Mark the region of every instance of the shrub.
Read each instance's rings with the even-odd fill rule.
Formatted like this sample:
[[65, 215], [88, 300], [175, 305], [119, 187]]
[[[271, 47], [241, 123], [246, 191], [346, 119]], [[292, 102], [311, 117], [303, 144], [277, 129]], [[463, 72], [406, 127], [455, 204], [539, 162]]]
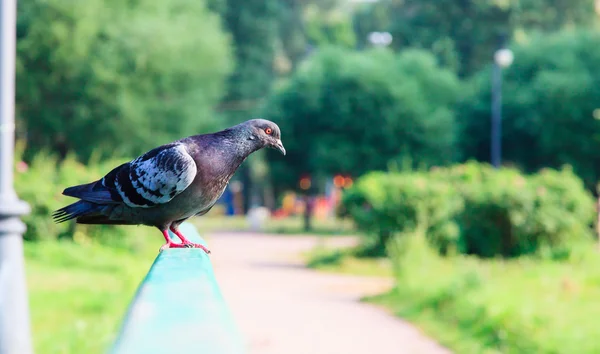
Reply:
[[594, 213], [593, 199], [585, 189], [581, 180], [568, 168], [558, 171], [549, 169], [533, 175], [527, 176], [512, 168], [493, 169], [490, 165], [472, 162], [443, 170], [437, 173], [437, 178], [445, 170], [460, 190], [465, 202], [464, 212], [460, 215], [461, 235], [461, 246], [464, 253], [488, 257], [499, 255], [508, 257], [534, 253], [538, 251], [549, 252], [554, 256], [564, 255], [575, 241], [583, 239], [591, 239], [591, 225]]
[[529, 232], [533, 234], [538, 242], [538, 246], [544, 249], [561, 247], [565, 252], [571, 243], [579, 241], [587, 241], [593, 239], [593, 233], [591, 227], [594, 223], [596, 211], [592, 195], [584, 189], [584, 183], [574, 172], [571, 168], [565, 168], [560, 171], [545, 169], [530, 178], [532, 184], [536, 191], [535, 196], [536, 213], [532, 215]]
[[455, 218], [462, 208], [462, 202], [458, 193], [451, 185], [440, 180], [430, 179], [426, 173], [397, 173], [387, 174], [378, 172], [369, 174], [358, 180], [356, 184], [343, 198], [343, 202], [348, 212], [356, 222], [358, 228], [374, 236], [374, 248], [382, 252], [391, 234], [402, 231], [419, 229], [426, 232], [430, 240], [437, 245], [442, 252], [446, 252], [450, 244], [456, 244], [459, 233]]
[[581, 180], [568, 168], [561, 170], [543, 170], [538, 174], [527, 176], [514, 169], [508, 168], [496, 170], [485, 164], [470, 162], [447, 168], [438, 168], [428, 172], [383, 173], [379, 172], [369, 174], [361, 178], [344, 196], [342, 202], [344, 207], [360, 229], [370, 235], [377, 248], [382, 250], [392, 233], [398, 232], [402, 233], [423, 232], [431, 244], [444, 254], [451, 250], [486, 257], [502, 256], [510, 257], [536, 253], [557, 257], [567, 256], [571, 246], [581, 240], [591, 239], [591, 226], [594, 215], [594, 202], [591, 196], [585, 189]]
[[110, 170], [110, 168], [122, 162], [110, 161], [88, 167], [76, 161], [72, 155], [60, 162], [50, 154], [42, 152], [37, 154], [28, 166], [23, 165], [15, 171], [15, 188], [20, 198], [29, 203], [31, 209], [30, 213], [21, 217], [28, 227], [24, 236], [26, 240], [32, 241], [44, 239], [52, 239], [63, 238], [74, 239], [79, 242], [84, 242], [93, 239], [101, 240], [105, 242], [122, 239], [125, 235], [125, 230], [113, 226], [95, 225], [76, 225], [72, 222], [57, 224], [52, 220], [51, 215], [53, 211], [76, 200], [60, 194], [66, 187], [82, 183], [86, 183], [99, 178]]

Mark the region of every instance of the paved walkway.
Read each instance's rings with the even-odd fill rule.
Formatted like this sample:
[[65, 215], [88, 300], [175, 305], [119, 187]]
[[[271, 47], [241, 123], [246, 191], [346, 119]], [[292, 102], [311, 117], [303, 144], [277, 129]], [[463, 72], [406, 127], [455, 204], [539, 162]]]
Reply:
[[[248, 343], [251, 354], [414, 354], [444, 354], [451, 353], [426, 337], [410, 324], [397, 318], [374, 306], [357, 302], [363, 295], [381, 293], [391, 286], [390, 279], [326, 274], [304, 268], [299, 253], [311, 249], [318, 242], [316, 237], [298, 236], [271, 236], [249, 233], [220, 233], [211, 235], [207, 238], [216, 275], [224, 295]], [[352, 245], [353, 238], [329, 238], [327, 244]]]

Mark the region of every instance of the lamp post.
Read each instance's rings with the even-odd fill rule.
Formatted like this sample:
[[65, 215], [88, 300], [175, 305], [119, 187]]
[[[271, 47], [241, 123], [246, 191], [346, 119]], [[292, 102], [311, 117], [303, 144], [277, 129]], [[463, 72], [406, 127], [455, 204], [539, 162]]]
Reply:
[[503, 47], [503, 42], [501, 46], [494, 54], [494, 63], [492, 75], [492, 101], [491, 148], [491, 160], [492, 164], [495, 168], [499, 168], [501, 164], [501, 144], [502, 126], [501, 122], [502, 118], [502, 70], [512, 64], [514, 57], [513, 52], [509, 49]]
[[391, 44], [391, 43], [393, 39], [392, 35], [388, 32], [372, 32], [368, 34], [368, 39], [371, 44], [378, 47], [386, 47]]
[[29, 206], [24, 202], [19, 200], [13, 187], [14, 137], [15, 128], [14, 119], [16, 36], [16, 0], [0, 0], [0, 158], [0, 354], [32, 354], [27, 295], [26, 289], [22, 237], [26, 227], [18, 217], [29, 212]]

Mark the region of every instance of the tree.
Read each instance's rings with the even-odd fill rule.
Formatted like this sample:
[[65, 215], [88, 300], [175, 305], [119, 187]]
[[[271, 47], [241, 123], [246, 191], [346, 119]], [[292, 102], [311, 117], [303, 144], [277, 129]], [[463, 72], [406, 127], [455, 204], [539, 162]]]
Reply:
[[306, 32], [310, 42], [317, 46], [333, 45], [348, 48], [355, 48], [355, 36], [352, 28], [351, 15], [351, 9], [346, 6], [338, 0], [334, 0], [324, 1], [322, 0], [309, 3], [305, 6], [304, 17], [306, 24]]
[[316, 180], [325, 176], [342, 173], [358, 176], [368, 171], [386, 169], [390, 161], [410, 157], [416, 165], [444, 164], [454, 159], [454, 117], [453, 108], [459, 89], [459, 82], [453, 73], [438, 67], [433, 56], [421, 51], [407, 51], [397, 57], [387, 50], [373, 50], [361, 53], [335, 48], [320, 50], [299, 68], [287, 85], [271, 97], [264, 109], [264, 116], [272, 119], [280, 125], [288, 154], [283, 158], [272, 154], [272, 175], [278, 189], [295, 188], [301, 175], [308, 174]]
[[[264, 98], [270, 91], [273, 78], [273, 70], [274, 48], [276, 36], [277, 12], [277, 0], [227, 0], [224, 16], [225, 25], [232, 37], [235, 49], [236, 68], [229, 79], [228, 92], [224, 105], [230, 105], [234, 110], [242, 104], [241, 111], [252, 111], [256, 106], [256, 102], [251, 102]], [[250, 101], [248, 106], [238, 101]]]
[[223, 93], [225, 78], [231, 67], [228, 39], [221, 30], [218, 16], [208, 11], [202, 1], [171, 0], [158, 2], [147, 0], [128, 2], [112, 0], [93, 0], [78, 2], [63, 0], [22, 0], [18, 8], [17, 119], [20, 131], [26, 132], [29, 156], [44, 148], [61, 151], [63, 155], [74, 150], [81, 159], [88, 159], [94, 152], [105, 157], [113, 154], [134, 155], [161, 143], [215, 127], [215, 120], [211, 118], [212, 109]]
[[278, 61], [285, 62], [276, 66], [279, 74], [285, 76], [294, 70], [297, 64], [306, 56], [309, 46], [309, 42], [306, 31], [304, 17], [306, 2], [297, 0], [281, 0], [279, 4], [278, 29], [278, 49], [276, 54]]
[[[549, 35], [536, 35], [523, 43], [514, 45], [515, 63], [505, 71], [503, 94], [503, 159], [508, 163], [514, 163], [531, 172], [543, 167], [559, 167], [564, 164], [572, 165], [574, 169], [584, 180], [589, 188], [593, 189], [600, 175], [600, 110], [600, 71], [596, 68], [600, 58], [600, 34], [595, 31], [579, 30], [561, 32]], [[462, 147], [466, 158], [474, 157], [480, 160], [489, 160], [490, 98], [490, 70], [483, 70], [470, 83], [471, 93], [465, 97], [460, 109], [464, 121]]]
[[393, 36], [392, 46], [397, 49], [411, 47], [428, 49], [435, 53], [442, 63], [458, 70], [460, 76], [469, 76], [481, 69], [491, 60], [492, 54], [497, 48], [500, 36], [519, 37], [525, 32], [536, 30], [549, 32], [573, 25], [584, 27], [597, 22], [593, 0], [520, 0], [500, 1], [478, 0], [383, 0], [374, 5], [369, 4], [361, 8], [355, 16], [355, 26], [358, 39], [365, 43], [369, 31], [388, 30]]

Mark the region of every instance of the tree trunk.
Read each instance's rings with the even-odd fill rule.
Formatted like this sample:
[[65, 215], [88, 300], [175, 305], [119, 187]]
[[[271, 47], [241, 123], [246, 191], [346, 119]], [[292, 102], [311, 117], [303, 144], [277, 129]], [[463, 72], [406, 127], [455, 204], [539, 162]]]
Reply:
[[600, 194], [597, 198], [597, 214], [596, 229], [598, 241], [598, 248], [600, 251]]
[[312, 230], [312, 223], [311, 225], [312, 217], [312, 213], [314, 205], [314, 199], [308, 196], [305, 196], [304, 199], [305, 204], [304, 215], [304, 230], [308, 232]]

